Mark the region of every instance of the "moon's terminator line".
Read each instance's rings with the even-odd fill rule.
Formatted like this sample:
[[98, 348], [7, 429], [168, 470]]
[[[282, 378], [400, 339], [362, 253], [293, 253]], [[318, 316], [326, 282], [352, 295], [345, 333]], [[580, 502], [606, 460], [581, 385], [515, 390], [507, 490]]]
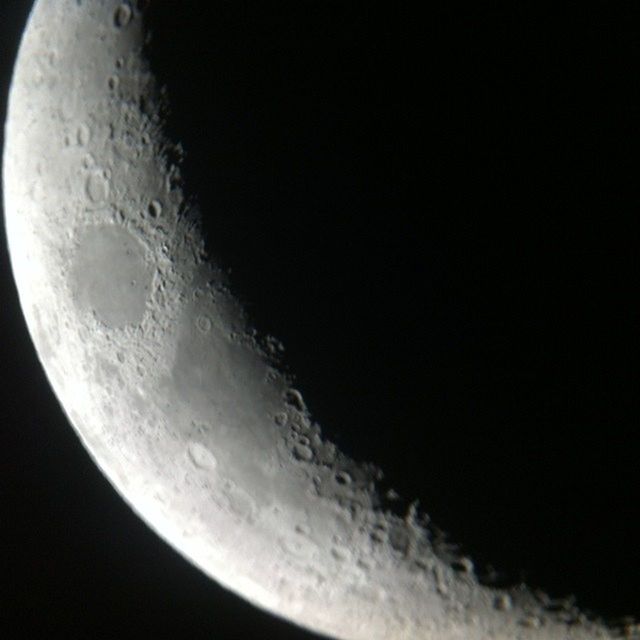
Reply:
[[35, 5], [22, 41], [11, 90], [4, 160], [5, 211], [12, 264], [27, 324], [48, 378], [85, 447], [119, 493], [158, 534], [209, 576], [253, 603], [302, 626], [347, 640], [408, 639], [589, 639], [615, 637], [604, 625], [589, 620], [568, 603], [550, 603], [526, 590], [497, 590], [478, 584], [470, 560], [459, 558], [432, 539], [427, 517], [412, 507], [404, 520], [386, 511], [375, 487], [381, 472], [343, 456], [312, 421], [303, 399], [277, 367], [279, 344], [271, 338], [258, 339], [217, 265], [204, 254], [197, 209], [188, 204], [172, 144], [163, 133], [162, 99], [142, 49], [146, 35], [141, 6], [114, 0], [39, 0]]

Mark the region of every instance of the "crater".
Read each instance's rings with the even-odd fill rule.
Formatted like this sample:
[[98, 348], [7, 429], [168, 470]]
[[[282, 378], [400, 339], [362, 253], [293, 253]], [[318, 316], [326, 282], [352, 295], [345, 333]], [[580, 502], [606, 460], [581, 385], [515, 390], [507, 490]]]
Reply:
[[118, 226], [96, 226], [90, 228], [83, 233], [73, 260], [71, 282], [73, 299], [79, 309], [85, 312], [94, 312], [99, 320], [111, 328], [116, 328], [131, 324], [138, 324], [142, 319], [149, 294], [153, 272], [150, 265], [145, 262], [143, 245], [128, 231]]

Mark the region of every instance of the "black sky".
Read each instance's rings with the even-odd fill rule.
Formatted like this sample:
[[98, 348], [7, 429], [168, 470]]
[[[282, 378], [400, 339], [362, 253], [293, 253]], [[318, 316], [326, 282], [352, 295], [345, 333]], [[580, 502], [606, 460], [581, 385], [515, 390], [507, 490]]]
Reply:
[[[185, 174], [204, 211], [208, 248], [221, 260], [259, 328], [284, 340], [288, 363], [316, 419], [349, 453], [382, 465], [389, 483], [409, 500], [417, 497], [435, 522], [474, 557], [503, 570], [511, 583], [522, 577], [559, 597], [574, 592], [578, 602], [609, 617], [640, 613], [636, 580], [640, 565], [638, 392], [637, 236], [640, 79], [638, 12], [604, 4], [588, 11], [577, 5], [545, 13], [526, 2], [436, 4], [420, 16], [406, 5], [373, 6], [372, 2], [241, 2], [198, 3], [155, 3], [152, 15], [152, 60], [174, 99], [171, 132], [187, 149]], [[118, 637], [135, 629], [145, 637], [312, 638], [224, 593], [155, 537], [117, 497], [82, 448], [49, 389], [24, 327], [5, 251], [1, 252], [3, 419], [0, 566], [2, 573], [0, 628], [13, 638], [65, 629], [74, 637]], [[3, 0], [1, 18], [2, 110], [27, 2]]]

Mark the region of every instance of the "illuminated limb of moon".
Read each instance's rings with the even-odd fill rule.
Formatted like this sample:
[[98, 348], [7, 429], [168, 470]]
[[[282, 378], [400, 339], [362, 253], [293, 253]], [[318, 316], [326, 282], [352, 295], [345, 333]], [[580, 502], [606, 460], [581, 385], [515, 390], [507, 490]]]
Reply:
[[525, 589], [503, 591], [479, 585], [470, 562], [450, 555], [431, 537], [427, 519], [412, 508], [404, 519], [385, 510], [376, 490], [379, 471], [343, 456], [312, 421], [302, 399], [276, 367], [277, 341], [256, 338], [222, 273], [204, 253], [196, 209], [188, 205], [172, 145], [163, 132], [162, 99], [144, 53], [145, 28], [140, 7], [111, 0], [41, 0], [35, 5], [22, 41], [11, 90], [4, 161], [5, 209], [11, 259], [25, 318], [47, 376], [83, 444], [114, 487], [151, 528], [206, 574], [256, 605], [307, 628], [349, 640], [522, 638], [584, 639], [612, 637], [604, 626], [588, 621], [569, 605], [551, 608]]

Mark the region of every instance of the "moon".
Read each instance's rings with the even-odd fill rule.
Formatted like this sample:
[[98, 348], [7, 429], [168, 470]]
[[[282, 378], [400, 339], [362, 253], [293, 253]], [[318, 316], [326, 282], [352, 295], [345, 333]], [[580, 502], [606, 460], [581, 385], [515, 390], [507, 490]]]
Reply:
[[427, 515], [413, 505], [404, 518], [390, 512], [378, 486], [383, 474], [377, 467], [352, 460], [327, 439], [282, 366], [281, 345], [275, 337], [260, 335], [251, 325], [225, 273], [205, 249], [199, 213], [181, 173], [180, 148], [165, 132], [166, 96], [157, 82], [146, 54], [145, 2], [38, 0], [32, 10], [16, 62], [7, 117], [3, 175], [7, 233], [13, 271], [27, 325], [49, 381], [86, 450], [125, 501], [160, 536], [212, 579], [255, 605], [300, 626], [344, 640], [531, 638], [586, 639], [616, 637], [603, 622], [589, 619], [569, 603], [555, 603], [524, 588], [499, 590], [479, 584], [472, 562], [438, 539]]

